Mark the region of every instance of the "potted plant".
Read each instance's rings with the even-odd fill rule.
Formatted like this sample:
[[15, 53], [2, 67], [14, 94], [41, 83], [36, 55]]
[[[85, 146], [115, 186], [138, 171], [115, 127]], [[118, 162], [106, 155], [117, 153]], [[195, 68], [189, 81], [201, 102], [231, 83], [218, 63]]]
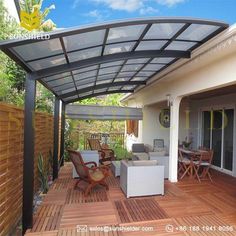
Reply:
[[184, 141], [182, 142], [183, 148], [189, 149], [192, 142], [190, 141], [192, 140], [188, 140], [187, 136], [186, 136]]

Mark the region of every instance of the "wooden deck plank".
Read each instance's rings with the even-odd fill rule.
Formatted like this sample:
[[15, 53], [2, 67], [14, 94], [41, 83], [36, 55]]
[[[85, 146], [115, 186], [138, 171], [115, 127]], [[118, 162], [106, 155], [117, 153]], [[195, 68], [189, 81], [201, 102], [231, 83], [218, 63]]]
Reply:
[[60, 228], [76, 227], [78, 225], [89, 225], [93, 226], [100, 225], [113, 225], [118, 223], [116, 216], [115, 210], [111, 202], [92, 202], [94, 203], [74, 204], [66, 204], [64, 208], [61, 221]]
[[99, 188], [101, 189], [93, 189], [90, 194], [89, 196], [85, 197], [84, 192], [79, 189], [69, 189], [67, 194], [66, 203], [67, 204], [85, 203], [94, 202], [101, 202], [108, 201], [107, 191], [103, 188]]
[[211, 215], [195, 216], [191, 216], [187, 217], [177, 218], [174, 220], [179, 227], [185, 227], [188, 229], [185, 231], [187, 235], [192, 236], [202, 236], [208, 235], [211, 236], [225, 236], [229, 235], [231, 236], [236, 235], [236, 228], [234, 228], [232, 232], [223, 230], [222, 226], [223, 227], [228, 225], [227, 223], [215, 215], [213, 214], [209, 214]]
[[52, 231], [38, 232], [29, 232], [28, 231], [27, 236], [57, 236], [58, 235], [58, 231], [56, 230], [57, 231]]
[[[140, 229], [132, 232], [125, 231], [127, 232], [122, 232], [122, 236], [141, 236], [139, 235], [146, 236], [184, 236], [185, 234], [184, 232], [180, 232], [175, 229], [177, 226], [173, 219], [169, 218], [170, 219], [164, 219], [153, 221], [147, 222], [145, 223], [137, 222], [130, 224], [120, 224], [123, 226], [130, 227], [128, 226], [132, 226], [134, 227], [136, 226]], [[170, 227], [172, 226], [169, 231], [167, 230], [166, 226]], [[173, 228], [173, 232], [172, 230]]]
[[118, 214], [120, 218], [121, 223], [129, 222], [144, 221], [154, 220], [166, 218], [169, 218], [165, 211], [161, 208], [154, 198], [148, 198], [146, 199], [131, 199], [120, 201], [115, 201], [116, 210], [118, 211]]
[[[221, 236], [236, 235], [236, 179], [217, 172], [213, 173], [213, 183], [206, 181], [200, 183], [186, 179], [175, 184], [165, 181], [165, 196], [157, 196], [134, 198], [127, 199], [119, 187], [119, 179], [111, 175], [107, 180], [110, 189], [107, 191], [102, 187], [95, 188], [89, 196], [85, 197], [81, 189], [86, 188], [86, 183], [83, 182], [79, 188], [74, 189], [75, 181], [71, 178], [72, 170], [72, 165], [67, 163], [60, 170], [59, 177], [54, 183], [45, 197], [42, 204], [37, 210], [34, 216], [34, 222], [32, 230], [27, 231], [27, 236], [98, 236], [137, 236], [141, 235], [148, 236], [164, 236], [168, 235], [173, 236], [192, 236], [196, 235], [205, 236], [212, 235]], [[128, 226], [153, 227], [154, 231], [145, 232], [141, 231], [127, 232], [123, 231], [99, 232], [77, 232], [77, 225], [98, 226]], [[180, 231], [179, 226], [205, 226], [209, 226], [213, 225], [217, 226], [233, 226], [233, 232], [224, 232], [216, 231], [202, 232]], [[173, 226], [173, 231], [169, 233], [166, 229], [167, 224]]]

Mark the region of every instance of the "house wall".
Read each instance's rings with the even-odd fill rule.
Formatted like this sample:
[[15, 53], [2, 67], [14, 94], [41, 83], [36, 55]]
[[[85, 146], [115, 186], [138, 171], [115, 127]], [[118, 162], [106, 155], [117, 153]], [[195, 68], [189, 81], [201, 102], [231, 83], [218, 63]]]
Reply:
[[153, 146], [153, 140], [156, 139], [164, 139], [165, 146], [169, 146], [169, 129], [167, 128], [162, 127], [159, 121], [159, 115], [162, 109], [167, 108], [166, 103], [158, 103], [160, 104], [156, 104], [149, 106], [145, 106], [143, 109], [143, 125], [142, 142], [151, 146]]
[[[138, 90], [133, 94], [124, 99], [129, 106], [134, 106], [144, 107], [143, 135], [142, 140], [145, 142], [152, 143], [153, 138], [156, 137], [157, 131], [167, 140], [167, 132], [162, 133], [155, 124], [158, 113], [158, 108], [154, 108], [155, 104], [162, 102], [167, 99], [167, 94], [169, 94], [171, 100], [178, 98], [187, 98], [191, 95], [231, 85], [236, 84], [236, 71], [235, 67], [236, 63], [236, 25], [233, 25], [214, 39], [213, 39], [192, 53], [190, 60], [182, 59], [176, 63], [152, 78], [147, 86]], [[185, 136], [189, 135], [194, 137], [193, 147], [197, 147], [198, 132], [198, 112], [195, 107], [190, 114], [191, 124], [191, 129], [184, 129], [186, 123], [183, 124], [184, 112], [184, 108], [180, 106], [180, 121], [179, 140], [183, 141]], [[202, 101], [202, 105], [206, 105], [206, 101]], [[189, 105], [185, 105], [185, 107], [192, 109]], [[236, 165], [233, 171], [236, 172]]]
[[[168, 109], [167, 102], [168, 101], [164, 101], [159, 103], [143, 107], [143, 121], [139, 121], [139, 133], [138, 137], [134, 137], [133, 135], [128, 135], [127, 138], [127, 149], [130, 150], [133, 143], [137, 143], [139, 142], [144, 143], [150, 146], [153, 146], [153, 140], [156, 139], [164, 139], [165, 146], [169, 147], [170, 138], [169, 137], [170, 133], [170, 129], [162, 127], [159, 121], [159, 116], [163, 108], [164, 109]], [[184, 141], [186, 136], [188, 136], [189, 128], [188, 130], [189, 125], [185, 122], [187, 122], [187, 113], [185, 113], [189, 110], [189, 106], [188, 102], [183, 102], [182, 104], [181, 102], [180, 115], [180, 127], [179, 140], [180, 142]]]
[[[193, 142], [192, 145], [193, 148], [196, 148], [201, 145], [201, 134], [202, 136], [201, 127], [202, 123], [201, 122], [201, 114], [203, 110], [209, 109], [221, 109], [229, 107], [234, 109], [236, 108], [236, 92], [235, 94], [231, 94], [204, 99], [193, 101], [190, 102], [190, 134], [192, 137]], [[236, 132], [234, 132], [234, 140], [233, 161], [233, 175], [236, 176]], [[234, 131], [236, 131], [236, 111], [235, 109], [234, 117]]]
[[[192, 134], [193, 140], [193, 148], [197, 148], [201, 143], [201, 111], [205, 109], [222, 109], [222, 108], [230, 106], [230, 107], [235, 108], [236, 106], [236, 93], [232, 94], [204, 99], [193, 101], [190, 102], [190, 133]], [[236, 121], [236, 116], [235, 119]]]

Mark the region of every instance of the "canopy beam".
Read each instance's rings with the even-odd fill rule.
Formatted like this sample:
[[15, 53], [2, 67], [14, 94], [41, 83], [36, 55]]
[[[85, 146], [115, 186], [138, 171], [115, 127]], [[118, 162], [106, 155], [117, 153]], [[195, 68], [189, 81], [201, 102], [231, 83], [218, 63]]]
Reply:
[[71, 103], [85, 99], [90, 98], [95, 96], [99, 96], [111, 94], [118, 93], [132, 93], [135, 91], [133, 90], [115, 90], [111, 91], [103, 92], [99, 93], [95, 93], [90, 95], [75, 99], [69, 100], [71, 101], [66, 101], [66, 104]]
[[62, 99], [65, 98], [70, 97], [84, 93], [94, 90], [106, 88], [113, 87], [125, 86], [134, 85], [146, 85], [146, 82], [144, 81], [130, 81], [128, 82], [120, 82], [110, 83], [102, 84], [94, 86], [88, 87], [85, 88], [80, 90], [67, 93], [60, 96], [58, 96]]
[[157, 57], [161, 57], [161, 58], [165, 57], [182, 58], [190, 58], [192, 54], [188, 51], [170, 50], [143, 50], [141, 51], [137, 51], [125, 52], [108, 55], [100, 56], [82, 60], [77, 61], [69, 64], [65, 64], [46, 69], [40, 70], [36, 72], [34, 72], [36, 80], [37, 79], [41, 79], [48, 76], [52, 76], [53, 75], [80, 69], [81, 68], [95, 65], [99, 64], [112, 62], [121, 60], [134, 59], [149, 57], [153, 58]]

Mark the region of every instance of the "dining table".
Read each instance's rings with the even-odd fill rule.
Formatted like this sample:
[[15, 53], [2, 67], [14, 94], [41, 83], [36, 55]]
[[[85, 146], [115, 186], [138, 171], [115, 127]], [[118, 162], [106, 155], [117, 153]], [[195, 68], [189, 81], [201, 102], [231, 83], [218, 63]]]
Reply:
[[179, 151], [181, 151], [182, 155], [190, 160], [190, 165], [189, 169], [190, 171], [190, 178], [193, 178], [194, 176], [194, 172], [195, 170], [194, 165], [194, 161], [198, 161], [200, 158], [202, 152], [204, 152], [204, 150], [197, 150], [191, 149], [179, 148]]

